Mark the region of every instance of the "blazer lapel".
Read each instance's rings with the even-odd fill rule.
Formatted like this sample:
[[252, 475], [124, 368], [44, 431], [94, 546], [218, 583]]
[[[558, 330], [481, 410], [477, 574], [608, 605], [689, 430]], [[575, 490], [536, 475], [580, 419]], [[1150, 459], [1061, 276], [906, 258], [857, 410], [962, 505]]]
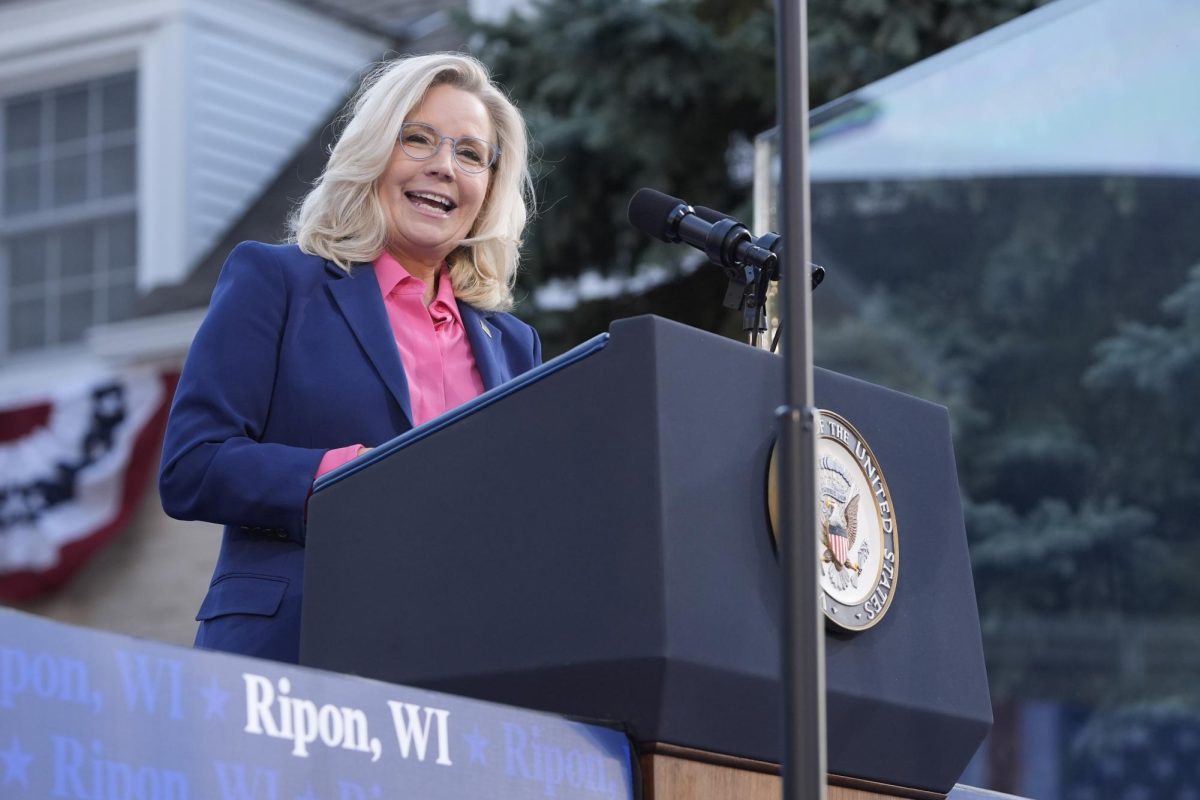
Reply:
[[375, 277], [373, 264], [356, 264], [352, 275], [348, 275], [336, 266], [327, 263], [327, 269], [340, 277], [329, 284], [329, 290], [362, 348], [411, 423], [412, 411], [407, 381]]
[[501, 356], [502, 352], [501, 331], [488, 320], [489, 315], [481, 313], [468, 304], [460, 301], [458, 307], [485, 390], [489, 390], [507, 381], [510, 377], [505, 363]]

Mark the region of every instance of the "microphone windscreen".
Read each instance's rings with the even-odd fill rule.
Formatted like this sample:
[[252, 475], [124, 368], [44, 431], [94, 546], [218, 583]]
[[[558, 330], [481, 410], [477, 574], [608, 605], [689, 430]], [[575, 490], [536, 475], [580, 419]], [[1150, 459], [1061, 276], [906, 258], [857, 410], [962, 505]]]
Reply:
[[628, 221], [640, 231], [666, 242], [674, 241], [670, 234], [669, 225], [673, 211], [681, 205], [687, 205], [681, 200], [648, 188], [642, 188], [637, 191], [631, 200], [628, 209]]

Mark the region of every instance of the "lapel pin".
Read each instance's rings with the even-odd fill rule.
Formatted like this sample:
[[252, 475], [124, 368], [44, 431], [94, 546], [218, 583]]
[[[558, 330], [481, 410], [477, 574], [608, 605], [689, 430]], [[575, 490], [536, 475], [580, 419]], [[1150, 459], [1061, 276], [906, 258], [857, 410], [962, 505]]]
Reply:
[[493, 337], [490, 329], [484, 321], [480, 319], [480, 323], [483, 331], [489, 338]]

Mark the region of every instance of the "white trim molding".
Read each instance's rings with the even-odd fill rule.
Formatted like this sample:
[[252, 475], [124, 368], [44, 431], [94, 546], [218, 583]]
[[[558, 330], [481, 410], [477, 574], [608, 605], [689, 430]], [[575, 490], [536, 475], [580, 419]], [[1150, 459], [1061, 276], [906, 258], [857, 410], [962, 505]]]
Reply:
[[181, 364], [208, 308], [200, 308], [122, 321], [93, 327], [87, 332], [86, 341], [88, 350], [113, 365], [160, 363], [168, 362]]

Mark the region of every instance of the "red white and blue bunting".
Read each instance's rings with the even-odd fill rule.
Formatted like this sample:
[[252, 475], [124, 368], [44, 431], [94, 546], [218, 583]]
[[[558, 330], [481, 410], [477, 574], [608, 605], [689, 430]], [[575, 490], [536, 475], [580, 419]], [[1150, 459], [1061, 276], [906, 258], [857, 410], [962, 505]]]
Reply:
[[0, 602], [26, 600], [61, 586], [99, 549], [125, 528], [149, 482], [149, 472], [155, 467], [165, 419], [176, 376], [164, 376], [146, 368], [133, 368], [91, 379], [64, 382], [42, 402], [0, 408]]

